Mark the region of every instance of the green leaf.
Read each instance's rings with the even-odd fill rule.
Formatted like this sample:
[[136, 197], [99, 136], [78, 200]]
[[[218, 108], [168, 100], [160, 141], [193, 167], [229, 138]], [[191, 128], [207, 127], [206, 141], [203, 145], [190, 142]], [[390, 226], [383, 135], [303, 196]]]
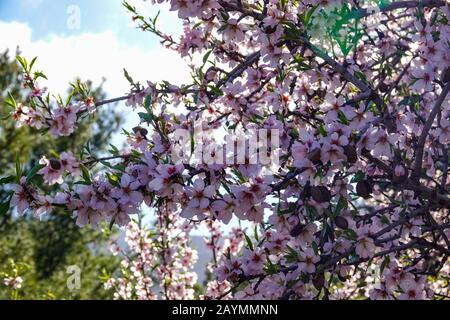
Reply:
[[208, 60], [213, 50], [210, 50], [204, 55], [203, 60], [203, 65], [204, 63], [205, 65]]
[[220, 89], [213, 85], [210, 85], [208, 86], [214, 94], [218, 96], [222, 96], [224, 94], [223, 91], [220, 90]]
[[19, 182], [22, 176], [22, 171], [20, 163], [20, 158], [18, 153], [16, 156], [16, 160], [15, 164], [16, 168], [16, 181]]
[[34, 57], [31, 62], [30, 65], [29, 70], [31, 71], [36, 61], [37, 57]]
[[124, 70], [124, 75], [126, 78], [130, 83], [130, 84], [134, 85], [134, 81], [130, 75], [129, 74], [127, 70], [126, 69], [122, 69]]
[[358, 78], [367, 84], [368, 84], [368, 81], [366, 76], [363, 72], [359, 71], [355, 71], [355, 73], [354, 73], [356, 76]]
[[363, 180], [365, 177], [365, 176], [364, 172], [360, 171], [358, 171], [353, 178], [352, 177], [351, 183], [356, 183]]
[[113, 227], [115, 222], [115, 218], [114, 218], [112, 219], [111, 220], [111, 221], [109, 225], [109, 231], [111, 231]]
[[150, 123], [153, 119], [153, 116], [147, 113], [140, 112], [139, 114], [138, 112], [139, 118], [140, 116], [141, 121]]
[[122, 165], [118, 164], [120, 165], [115, 165], [113, 168], [116, 170], [123, 172], [125, 172], [126, 168], [124, 165]]
[[317, 177], [322, 178], [323, 178], [323, 170], [320, 168], [318, 168], [316, 172], [314, 177], [317, 178]]
[[344, 235], [349, 239], [351, 240], [355, 240], [359, 237], [358, 236], [355, 231], [351, 229], [348, 229], [344, 231]]
[[55, 157], [53, 158], [59, 159], [60, 157], [60, 156], [56, 150], [53, 149], [51, 150], [50, 151], [51, 156]]
[[15, 176], [7, 176], [9, 177], [4, 177], [0, 179], [0, 185], [3, 184], [8, 184], [14, 182], [16, 178]]
[[125, 8], [132, 12], [135, 12], [135, 8], [130, 5], [127, 1], [124, 1], [122, 4]]
[[91, 183], [84, 181], [78, 181], [73, 184], [75, 185], [84, 185], [88, 186], [92, 184]]
[[149, 113], [151, 112], [150, 105], [151, 105], [152, 97], [149, 95], [145, 98], [144, 103], [144, 107]]
[[108, 151], [114, 156], [120, 155], [119, 154], [119, 149], [115, 146], [111, 144], [110, 145], [111, 149]]
[[313, 207], [307, 204], [304, 205], [309, 221], [313, 221], [316, 219], [318, 212], [317, 214], [317, 210]]
[[240, 171], [233, 168], [231, 171], [233, 172], [238, 179], [240, 183], [245, 183], [246, 181], [246, 180]]
[[17, 105], [17, 104], [13, 96], [12, 96], [11, 92], [8, 92], [8, 99], [6, 99], [5, 103], [9, 106], [13, 108], [14, 109], [16, 109]]
[[225, 190], [230, 194], [231, 194], [231, 191], [229, 187], [225, 181], [221, 181], [221, 183]]
[[308, 11], [304, 17], [304, 24], [306, 27], [309, 23], [313, 14], [317, 8], [319, 6], [317, 5], [316, 5]]
[[254, 230], [254, 236], [256, 241], [259, 241], [258, 234], [258, 230], [257, 225], [255, 225]]
[[338, 115], [339, 120], [345, 125], [349, 125], [349, 122], [347, 118], [343, 112], [339, 110]]
[[47, 80], [48, 80], [47, 76], [42, 72], [40, 71], [38, 71], [34, 73], [34, 80], [37, 80], [39, 78], [43, 78]]
[[85, 182], [90, 184], [91, 183], [91, 179], [88, 169], [82, 164], [80, 165], [82, 172], [83, 178]]
[[270, 275], [271, 275], [275, 274], [279, 272], [279, 268], [278, 265], [273, 264], [270, 260], [271, 259], [267, 259], [268, 262], [267, 263], [264, 268], [265, 272]]
[[46, 166], [38, 163], [30, 170], [26, 178], [28, 183], [29, 182], [30, 182], [37, 173], [40, 170]]
[[312, 247], [315, 254], [318, 255], [319, 255], [319, 249], [316, 243], [313, 241], [311, 244]]
[[305, 63], [306, 60], [307, 59], [299, 55], [294, 55], [293, 60], [291, 63], [291, 64], [295, 64], [297, 65], [297, 69], [300, 70], [304, 71], [305, 70], [310, 70], [311, 68], [312, 67]]
[[248, 246], [251, 251], [255, 250], [254, 249], [253, 244], [250, 238], [244, 233], [245, 238]]
[[388, 225], [390, 224], [390, 222], [388, 218], [387, 219], [386, 215], [383, 215], [380, 217], [380, 221], [385, 224]]
[[19, 63], [22, 67], [25, 72], [29, 72], [28, 71], [27, 65], [28, 66], [26, 59], [19, 56], [16, 57], [16, 58]]
[[159, 9], [157, 15], [153, 18], [152, 22], [155, 27], [156, 25], [156, 23], [160, 15], [161, 11]]
[[380, 268], [380, 274], [382, 274], [386, 266], [389, 264], [390, 260], [389, 256], [386, 256], [383, 261]]
[[335, 211], [334, 216], [338, 216], [340, 214], [341, 210], [348, 207], [348, 203], [346, 199], [347, 198], [341, 197], [340, 198], [337, 204]]
[[8, 211], [10, 207], [10, 201], [3, 203], [0, 204], [0, 216], [5, 215]]
[[286, 258], [285, 256], [287, 262], [290, 263], [297, 262], [298, 260], [298, 252], [288, 245], [287, 246], [288, 251], [286, 256]]
[[317, 130], [318, 130], [319, 134], [320, 134], [325, 137], [328, 135], [328, 134], [323, 124], [319, 126]]
[[67, 106], [69, 105], [72, 98], [75, 93], [75, 92], [73, 89], [65, 101], [65, 105]]
[[108, 180], [111, 185], [118, 187], [120, 187], [120, 182], [119, 184], [120, 179], [118, 175], [114, 174], [107, 173], [106, 175], [107, 175]]

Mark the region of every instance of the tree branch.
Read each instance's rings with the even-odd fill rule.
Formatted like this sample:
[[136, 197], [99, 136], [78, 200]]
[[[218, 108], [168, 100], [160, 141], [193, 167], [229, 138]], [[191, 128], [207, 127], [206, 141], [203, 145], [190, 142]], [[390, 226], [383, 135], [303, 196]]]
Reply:
[[432, 110], [425, 124], [419, 139], [418, 145], [417, 149], [413, 175], [413, 180], [417, 182], [420, 179], [422, 167], [422, 163], [424, 151], [425, 142], [429, 132], [436, 117], [440, 110], [441, 106], [450, 90], [450, 82], [448, 82], [443, 89]]

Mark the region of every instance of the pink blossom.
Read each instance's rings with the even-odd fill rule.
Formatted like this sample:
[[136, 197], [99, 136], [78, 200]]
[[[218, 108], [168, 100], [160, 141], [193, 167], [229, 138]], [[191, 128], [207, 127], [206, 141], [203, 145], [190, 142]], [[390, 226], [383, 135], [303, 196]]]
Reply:
[[314, 273], [316, 269], [315, 265], [319, 260], [319, 258], [314, 252], [311, 248], [307, 248], [299, 253], [299, 261], [300, 261], [298, 265], [300, 269], [301, 270], [307, 273]]
[[44, 180], [45, 180], [47, 184], [52, 185], [57, 184], [61, 184], [64, 182], [63, 178], [64, 168], [62, 165], [60, 160], [56, 159], [47, 159], [44, 155], [39, 162], [41, 164], [45, 166], [38, 172], [38, 173], [44, 176]]
[[358, 256], [363, 259], [373, 256], [375, 250], [375, 246], [373, 240], [370, 238], [366, 237], [362, 237], [357, 241], [355, 251]]
[[126, 204], [136, 205], [143, 201], [143, 197], [141, 193], [136, 190], [140, 187], [140, 183], [127, 174], [123, 174], [120, 181], [120, 187], [114, 188], [111, 192], [112, 196], [118, 199], [118, 203], [125, 205]]

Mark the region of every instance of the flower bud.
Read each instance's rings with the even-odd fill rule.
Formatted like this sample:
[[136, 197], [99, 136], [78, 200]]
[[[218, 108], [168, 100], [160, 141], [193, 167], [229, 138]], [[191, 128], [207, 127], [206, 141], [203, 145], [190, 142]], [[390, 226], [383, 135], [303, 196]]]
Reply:
[[324, 286], [325, 282], [325, 278], [323, 273], [321, 274], [320, 274], [315, 278], [312, 281], [312, 282], [314, 286], [317, 290], [321, 290]]
[[325, 90], [319, 89], [316, 91], [316, 95], [321, 99], [323, 99], [326, 95], [327, 92]]
[[276, 31], [276, 27], [273, 27], [268, 26], [264, 27], [264, 33], [268, 34], [272, 34]]
[[344, 154], [346, 155], [348, 163], [354, 163], [357, 161], [358, 157], [356, 151], [354, 147], [350, 145], [347, 145], [343, 147], [344, 151]]
[[61, 169], [62, 165], [61, 167], [61, 162], [59, 160], [55, 159], [51, 159], [49, 160], [50, 166], [53, 170], [57, 170]]
[[446, 68], [442, 73], [442, 79], [441, 79], [443, 83], [447, 83], [450, 82], [450, 66]]
[[321, 152], [319, 148], [317, 148], [309, 152], [307, 157], [311, 162], [316, 163], [320, 161], [321, 157]]
[[408, 169], [403, 165], [397, 165], [394, 170], [394, 175], [393, 173], [392, 181], [395, 183], [403, 183], [408, 177]]
[[88, 105], [93, 105], [95, 101], [94, 98], [89, 96], [90, 97], [87, 97], [84, 101], [85, 104]]
[[331, 200], [331, 194], [327, 187], [321, 186], [317, 186], [319, 187], [311, 187], [311, 195], [313, 199], [317, 202], [321, 203], [328, 202]]
[[389, 87], [386, 83], [382, 82], [381, 84], [380, 82], [379, 88], [380, 92], [384, 93], [388, 91]]
[[346, 282], [348, 280], [347, 277], [342, 276], [339, 272], [338, 277], [338, 279], [342, 282]]
[[300, 235], [300, 234], [304, 228], [305, 226], [303, 224], [299, 223], [291, 230], [290, 234], [292, 237], [296, 237]]
[[349, 224], [346, 218], [340, 216], [336, 216], [338, 217], [335, 217], [335, 223], [337, 227], [344, 230], [348, 229]]
[[368, 181], [362, 180], [364, 181], [359, 181], [356, 186], [356, 191], [359, 196], [365, 199], [368, 199], [373, 190], [371, 185]]
[[139, 126], [133, 128], [133, 131], [135, 134], [140, 133], [140, 135], [144, 137], [148, 134], [148, 130]]
[[304, 187], [301, 193], [300, 192], [300, 197], [303, 201], [304, 200], [309, 197], [311, 196], [311, 188], [308, 182]]

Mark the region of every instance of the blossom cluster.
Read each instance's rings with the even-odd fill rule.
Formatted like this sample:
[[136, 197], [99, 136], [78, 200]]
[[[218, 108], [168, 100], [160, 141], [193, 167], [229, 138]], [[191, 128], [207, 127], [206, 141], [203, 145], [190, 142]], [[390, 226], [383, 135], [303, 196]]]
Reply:
[[127, 225], [125, 238], [126, 248], [120, 248], [118, 244], [114, 243], [111, 248], [114, 255], [121, 254], [125, 257], [121, 262], [119, 275], [113, 274], [105, 283], [105, 289], [113, 290], [115, 299], [127, 299], [150, 300], [165, 298], [166, 299], [193, 299], [195, 295], [194, 285], [197, 281], [197, 274], [192, 271], [197, 259], [197, 251], [189, 247], [189, 232], [191, 227], [185, 225], [174, 215], [168, 212], [158, 212], [154, 231], [141, 226], [139, 222], [133, 221]]

